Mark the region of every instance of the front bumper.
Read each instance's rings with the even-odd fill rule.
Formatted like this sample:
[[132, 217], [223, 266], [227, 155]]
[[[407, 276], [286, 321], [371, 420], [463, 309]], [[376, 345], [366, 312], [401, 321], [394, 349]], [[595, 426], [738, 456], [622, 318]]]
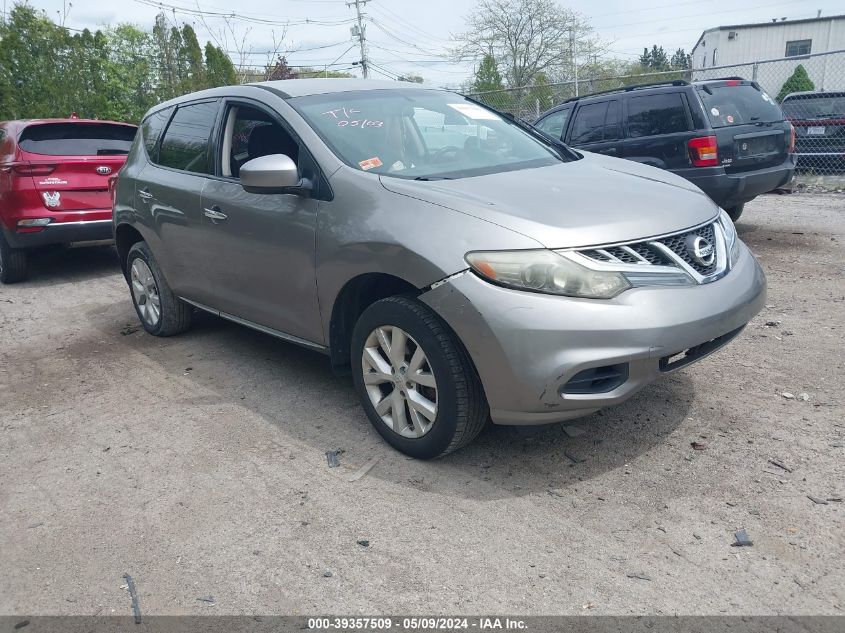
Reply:
[[685, 178], [697, 186], [722, 208], [729, 208], [746, 202], [760, 195], [782, 187], [791, 181], [794, 172], [796, 160], [792, 153], [781, 165], [752, 171], [727, 173], [723, 167], [696, 168], [673, 170], [675, 174]]
[[[457, 275], [420, 297], [452, 327], [467, 348], [485, 388], [494, 424], [540, 424], [556, 422], [590, 414], [601, 408], [623, 402], [662, 374], [661, 359], [724, 336], [712, 346], [702, 348], [702, 357], [730, 339], [761, 309], [765, 300], [765, 275], [744, 244], [735, 266], [724, 278], [708, 284], [674, 288], [634, 288], [609, 301], [559, 297], [507, 289], [488, 284], [469, 271]], [[626, 365], [627, 377], [618, 387], [604, 393], [562, 393], [565, 384], [583, 370], [611, 365]]]
[[49, 245], [108, 240], [114, 239], [112, 222], [109, 218], [104, 220], [98, 220], [67, 222], [53, 222], [37, 232], [21, 232], [2, 228], [4, 237], [12, 248], [30, 248]]

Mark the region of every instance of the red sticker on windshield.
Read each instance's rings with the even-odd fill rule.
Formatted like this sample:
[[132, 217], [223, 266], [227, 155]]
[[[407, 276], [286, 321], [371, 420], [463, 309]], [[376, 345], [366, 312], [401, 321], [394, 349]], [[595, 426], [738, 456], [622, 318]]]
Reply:
[[358, 162], [362, 170], [367, 170], [382, 166], [382, 161], [378, 157], [374, 157], [369, 159]]

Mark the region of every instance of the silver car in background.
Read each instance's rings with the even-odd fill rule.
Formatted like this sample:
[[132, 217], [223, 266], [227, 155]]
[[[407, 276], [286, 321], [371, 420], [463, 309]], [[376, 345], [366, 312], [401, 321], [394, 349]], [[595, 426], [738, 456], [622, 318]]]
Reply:
[[704, 357], [736, 336], [765, 302], [765, 277], [754, 257], [738, 238], [730, 218], [693, 184], [668, 172], [627, 161], [571, 150], [456, 93], [413, 85], [361, 80], [294, 80], [212, 89], [161, 104], [147, 113], [117, 184], [114, 214], [116, 242], [135, 308], [146, 331], [164, 337], [189, 328], [195, 307], [327, 354], [338, 371], [350, 371], [365, 411], [377, 431], [395, 448], [418, 458], [435, 458], [468, 444], [489, 420], [497, 424], [543, 424], [572, 419], [621, 402], [660, 376]]

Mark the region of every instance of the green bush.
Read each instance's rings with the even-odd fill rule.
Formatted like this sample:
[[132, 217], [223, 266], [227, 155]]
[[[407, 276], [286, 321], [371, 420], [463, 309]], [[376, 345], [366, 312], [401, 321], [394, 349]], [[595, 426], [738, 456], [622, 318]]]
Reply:
[[794, 92], [811, 91], [815, 89], [815, 85], [809, 77], [805, 68], [799, 64], [795, 69], [792, 75], [786, 80], [777, 96], [777, 101], [781, 103], [787, 95]]

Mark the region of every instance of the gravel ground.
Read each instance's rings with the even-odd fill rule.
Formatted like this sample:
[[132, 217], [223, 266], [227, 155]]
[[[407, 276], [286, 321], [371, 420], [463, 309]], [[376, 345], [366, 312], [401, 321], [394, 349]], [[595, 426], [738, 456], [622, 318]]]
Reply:
[[[845, 491], [845, 353], [845, 195], [765, 196], [748, 205], [738, 230], [766, 268], [770, 287], [767, 307], [727, 349], [646, 389], [628, 403], [576, 422], [534, 429], [490, 427], [467, 449], [436, 462], [411, 461], [384, 444], [360, 410], [349, 379], [333, 377], [325, 357], [208, 316], [184, 336], [159, 340], [140, 331], [111, 248], [77, 249], [42, 256], [30, 281], [0, 290], [0, 614], [132, 614], [122, 574], [131, 573], [145, 614], [333, 613], [710, 614], [842, 614], [845, 609], [843, 502]], [[754, 546], [731, 547], [738, 528], [746, 528]], [[325, 451], [341, 449], [340, 467], [328, 469]], [[374, 468], [354, 482], [356, 471], [374, 460]]]

